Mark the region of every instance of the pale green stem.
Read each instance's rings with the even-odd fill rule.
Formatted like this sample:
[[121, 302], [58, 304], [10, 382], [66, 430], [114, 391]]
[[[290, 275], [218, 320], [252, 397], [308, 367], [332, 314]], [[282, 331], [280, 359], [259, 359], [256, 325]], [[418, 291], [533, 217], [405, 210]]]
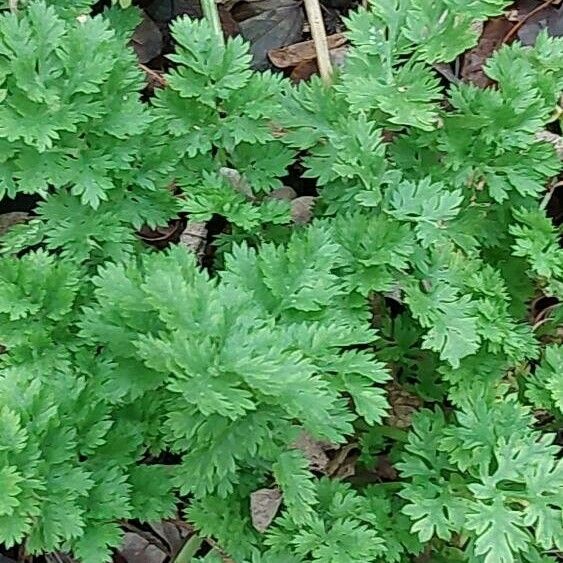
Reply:
[[208, 21], [217, 40], [222, 47], [224, 44], [224, 37], [221, 24], [217, 7], [215, 0], [201, 0], [201, 5], [205, 19]]
[[317, 62], [321, 78], [326, 85], [330, 85], [332, 81], [333, 70], [328, 47], [327, 37], [320, 5], [318, 0], [304, 0], [305, 9], [309, 23], [312, 37], [315, 47], [317, 58]]

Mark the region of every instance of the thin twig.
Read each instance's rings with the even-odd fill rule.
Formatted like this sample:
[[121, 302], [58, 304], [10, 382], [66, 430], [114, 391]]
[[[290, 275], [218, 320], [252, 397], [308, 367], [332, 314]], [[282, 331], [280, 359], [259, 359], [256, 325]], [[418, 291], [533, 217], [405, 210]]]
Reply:
[[532, 327], [532, 330], [535, 331], [542, 326], [547, 323], [554, 319], [548, 315], [561, 306], [560, 302], [550, 306], [545, 309], [539, 314]]
[[563, 181], [558, 181], [550, 186], [543, 199], [539, 206], [541, 210], [545, 210], [547, 207], [556, 189], [563, 186]]
[[310, 26], [312, 38], [314, 42], [317, 56], [317, 62], [321, 78], [325, 84], [331, 84], [333, 71], [329, 52], [326, 32], [320, 7], [319, 0], [304, 0], [305, 9]]
[[555, 2], [555, 0], [547, 0], [538, 6], [530, 12], [511, 28], [509, 32], [503, 37], [502, 44], [507, 42], [514, 37], [514, 36], [522, 27], [529, 19]]
[[164, 88], [167, 84], [166, 79], [159, 73], [150, 68], [144, 64], [140, 63], [139, 62], [139, 67], [149, 76], [154, 79], [156, 83], [157, 83]]
[[216, 37], [218, 43], [222, 46], [225, 44], [223, 32], [219, 15], [217, 7], [215, 0], [201, 0], [201, 5], [204, 16], [211, 26], [212, 30]]

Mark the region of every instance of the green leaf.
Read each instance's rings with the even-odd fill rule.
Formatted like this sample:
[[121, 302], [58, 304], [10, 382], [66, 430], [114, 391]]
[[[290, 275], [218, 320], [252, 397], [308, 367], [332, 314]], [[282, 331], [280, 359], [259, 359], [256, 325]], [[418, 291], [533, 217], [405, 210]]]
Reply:
[[475, 352], [478, 348], [480, 340], [477, 331], [477, 319], [475, 315], [475, 305], [469, 296], [465, 295], [460, 297], [455, 289], [443, 283], [433, 285], [429, 292], [424, 292], [418, 287], [410, 284], [405, 290], [405, 296], [413, 314], [420, 322], [423, 327], [429, 327], [423, 341], [423, 346], [439, 353], [441, 358], [448, 361], [454, 367], [458, 366], [461, 359]]
[[389, 200], [390, 209], [389, 213], [400, 220], [412, 222], [415, 224], [415, 233], [425, 248], [437, 243], [448, 235], [443, 233], [448, 223], [458, 215], [463, 199], [461, 189], [448, 191], [442, 183], [433, 183], [429, 177], [417, 183], [411, 182], [402, 182], [390, 193]]
[[3, 491], [2, 502], [0, 505], [0, 516], [11, 516], [19, 505], [20, 504], [17, 498], [18, 494], [22, 492], [22, 490], [19, 484], [24, 478], [18, 473], [16, 468], [8, 466], [0, 469], [0, 485]]
[[475, 553], [483, 557], [484, 563], [512, 563], [516, 554], [525, 550], [529, 541], [529, 537], [525, 530], [524, 524], [519, 513], [504, 506], [500, 498], [495, 498], [491, 504], [477, 503], [472, 511], [467, 516], [467, 527], [477, 533], [478, 537], [475, 542]]
[[313, 507], [316, 502], [315, 488], [312, 479], [312, 475], [308, 469], [308, 462], [300, 452], [296, 451], [289, 451], [281, 454], [276, 462], [273, 466], [273, 472], [276, 480], [283, 492], [283, 504], [297, 522], [306, 522], [313, 512]]

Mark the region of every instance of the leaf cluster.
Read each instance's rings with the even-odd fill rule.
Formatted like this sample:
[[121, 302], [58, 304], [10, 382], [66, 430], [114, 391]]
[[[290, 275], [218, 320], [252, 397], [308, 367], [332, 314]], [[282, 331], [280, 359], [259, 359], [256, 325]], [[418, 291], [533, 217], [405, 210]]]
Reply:
[[[181, 18], [171, 27], [176, 46], [166, 86], [145, 102], [142, 76], [126, 43], [137, 18], [135, 9], [112, 9], [95, 18], [86, 15], [90, 2], [23, 1], [17, 13], [0, 12], [0, 195], [12, 198], [26, 193], [39, 199], [33, 218], [4, 237], [0, 278], [0, 542], [10, 547], [20, 542], [31, 555], [65, 549], [85, 563], [107, 561], [121, 540], [120, 520], [154, 521], [173, 515], [181, 498], [186, 519], [237, 561], [252, 563], [329, 562], [407, 562], [423, 552], [437, 562], [507, 563], [552, 561], [550, 554], [562, 549], [563, 472], [554, 433], [563, 416], [561, 332], [540, 331], [528, 321], [531, 296], [561, 297], [563, 270], [560, 232], [545, 213], [545, 186], [562, 168], [553, 147], [537, 137], [551, 119], [563, 88], [563, 41], [542, 34], [533, 48], [515, 44], [500, 48], [485, 67], [495, 86], [483, 90], [463, 83], [445, 89], [432, 64], [451, 61], [475, 42], [474, 24], [503, 12], [505, 0], [382, 0], [351, 14], [347, 22], [351, 46], [347, 63], [331, 87], [316, 80], [295, 87], [274, 74], [252, 72], [248, 47], [239, 37], [218, 45], [208, 23]], [[141, 246], [134, 232], [144, 225], [161, 226], [181, 211], [202, 222], [217, 214], [228, 220], [234, 235], [223, 248], [220, 267], [209, 273], [181, 246], [157, 253]], [[291, 229], [289, 206], [271, 196], [297, 159], [318, 191], [313, 222]], [[298, 440], [305, 435], [328, 451], [361, 449], [357, 466], [372, 471], [347, 482], [327, 477]], [[281, 512], [263, 535], [251, 526], [250, 494], [264, 487], [281, 490]], [[382, 477], [372, 470], [379, 458], [389, 459], [391, 476]]]

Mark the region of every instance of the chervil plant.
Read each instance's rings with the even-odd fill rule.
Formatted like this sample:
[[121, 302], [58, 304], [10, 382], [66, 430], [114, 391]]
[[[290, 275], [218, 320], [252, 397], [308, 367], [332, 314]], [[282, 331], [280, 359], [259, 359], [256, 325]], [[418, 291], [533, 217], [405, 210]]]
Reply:
[[107, 258], [119, 259], [131, 253], [135, 244], [134, 229], [146, 223], [154, 226], [165, 223], [178, 207], [166, 187], [171, 180], [176, 158], [163, 136], [149, 108], [139, 100], [143, 82], [141, 72], [136, 68], [134, 55], [126, 46], [132, 23], [120, 18], [121, 27], [114, 31], [105, 18], [61, 18], [54, 7], [33, 1], [21, 14], [0, 14], [0, 91], [3, 99], [0, 108], [0, 194], [12, 198], [20, 194], [34, 194], [41, 198], [35, 217], [27, 226], [13, 232], [10, 248], [18, 249], [31, 244], [42, 244], [48, 249], [62, 251], [63, 255], [80, 261]]
[[[177, 48], [165, 86], [148, 103], [141, 100], [142, 81], [126, 42], [135, 12], [121, 9], [93, 18], [64, 10], [63, 3], [22, 2], [17, 13], [0, 15], [0, 191], [7, 197], [33, 193], [41, 200], [30, 223], [9, 231], [0, 265], [0, 542], [33, 555], [63, 549], [85, 563], [108, 561], [121, 540], [121, 520], [156, 521], [180, 513], [218, 548], [197, 560], [216, 561], [225, 553], [239, 563], [407, 563], [420, 555], [434, 562], [511, 563], [552, 561], [563, 548], [563, 471], [556, 435], [563, 417], [562, 336], [547, 323], [529, 323], [529, 302], [534, 295], [562, 296], [563, 264], [559, 230], [546, 215], [550, 180], [562, 169], [552, 145], [537, 138], [555, 114], [563, 85], [563, 40], [540, 35], [535, 47], [503, 46], [485, 67], [496, 86], [484, 90], [466, 84], [444, 85], [431, 65], [452, 60], [476, 42], [475, 24], [503, 11], [506, 1], [440, 2], [424, 0], [386, 0], [350, 16], [347, 22], [350, 42], [347, 64], [329, 87], [316, 80], [294, 88], [278, 77], [250, 71], [248, 49], [239, 38], [218, 43], [207, 23], [180, 19], [172, 26]], [[143, 224], [163, 224], [181, 209], [200, 221], [222, 214], [245, 240], [230, 246], [211, 275], [182, 247], [158, 253], [140, 247], [133, 232]], [[287, 205], [267, 199], [297, 155], [319, 191], [312, 223], [284, 230], [279, 239], [263, 226], [289, 223]], [[354, 479], [340, 481], [303, 446], [303, 436], [318, 449], [359, 451]], [[263, 533], [252, 526], [251, 495], [264, 487], [281, 493], [281, 507]], [[384, 475], [373, 469], [382, 458], [390, 465]]]
[[[287, 223], [290, 219], [288, 203], [264, 197], [272, 190], [282, 186], [280, 178], [286, 175], [286, 169], [293, 161], [294, 153], [278, 139], [281, 94], [283, 89], [282, 80], [271, 72], [258, 73], [252, 72], [249, 48], [240, 37], [229, 39], [224, 47], [217, 40], [206, 21], [192, 21], [185, 17], [172, 24], [172, 33], [177, 45], [176, 52], [169, 57], [176, 65], [167, 78], [168, 87], [158, 91], [153, 103], [169, 137], [174, 140], [182, 159], [177, 173], [177, 183], [185, 195], [183, 207], [196, 220], [209, 220], [214, 213], [226, 217], [234, 226], [247, 231], [258, 228], [262, 223]], [[234, 169], [238, 173], [234, 179], [231, 173]]]

